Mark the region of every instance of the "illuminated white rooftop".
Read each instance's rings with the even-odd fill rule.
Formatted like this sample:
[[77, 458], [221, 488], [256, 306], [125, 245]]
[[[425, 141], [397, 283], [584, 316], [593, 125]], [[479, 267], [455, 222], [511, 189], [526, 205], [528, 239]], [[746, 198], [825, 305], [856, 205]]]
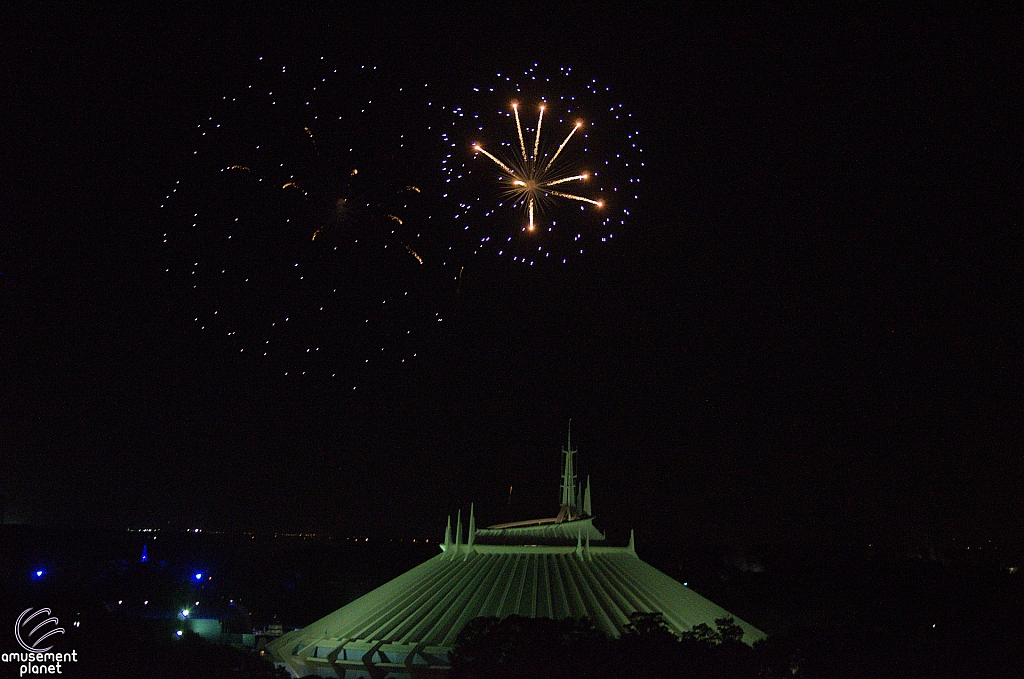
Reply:
[[[589, 484], [582, 493], [575, 483], [572, 447], [564, 452], [562, 499], [569, 499], [555, 519], [519, 522], [477, 530], [472, 509], [465, 541], [461, 518], [457, 518], [454, 540], [450, 520], [440, 554], [303, 629], [286, 634], [267, 647], [273, 661], [285, 664], [294, 676], [359, 676], [374, 666], [387, 672], [419, 676], [444, 675], [448, 667], [448, 655], [460, 630], [469, 620], [481, 616], [503, 618], [512, 615], [555, 618], [589, 617], [598, 629], [613, 637], [622, 634], [631, 612], [660, 612], [674, 632], [682, 633], [703, 622], [714, 628], [714, 619], [734, 616], [638, 558], [632, 535], [627, 546], [605, 546], [604, 535], [592, 525]], [[736, 620], [749, 644], [766, 635], [744, 621]]]

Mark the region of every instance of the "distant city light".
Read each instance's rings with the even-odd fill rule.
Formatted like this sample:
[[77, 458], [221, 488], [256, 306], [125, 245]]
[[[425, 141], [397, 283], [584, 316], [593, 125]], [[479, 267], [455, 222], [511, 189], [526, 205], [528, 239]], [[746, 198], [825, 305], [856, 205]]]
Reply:
[[183, 635], [183, 631], [181, 630], [177, 630], [175, 633], [177, 637], [182, 637]]
[[181, 614], [183, 618], [187, 618], [189, 614], [189, 609], [182, 609]]
[[201, 572], [199, 572], [195, 574], [194, 577], [197, 581], [201, 580], [203, 575]]
[[44, 575], [44, 571], [42, 570], [37, 570], [33, 573], [35, 578], [40, 578]]

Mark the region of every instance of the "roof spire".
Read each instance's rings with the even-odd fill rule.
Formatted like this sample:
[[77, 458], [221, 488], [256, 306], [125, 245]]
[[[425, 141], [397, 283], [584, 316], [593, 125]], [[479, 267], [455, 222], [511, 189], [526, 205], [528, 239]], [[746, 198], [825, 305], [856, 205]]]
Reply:
[[577, 509], [576, 489], [577, 483], [575, 469], [575, 455], [577, 451], [571, 448], [571, 420], [570, 418], [566, 448], [562, 449], [563, 457], [563, 463], [561, 487], [561, 495], [560, 504], [563, 506]]
[[456, 534], [455, 549], [455, 554], [459, 553], [462, 543], [462, 535], [461, 512], [461, 508], [457, 514]]
[[591, 493], [590, 478], [588, 474], [587, 481], [583, 497], [583, 502], [582, 511], [585, 516], [592, 516]]
[[474, 506], [471, 502], [471, 506], [467, 542], [467, 547], [470, 552], [472, 552], [475, 540], [476, 530], [474, 511]]

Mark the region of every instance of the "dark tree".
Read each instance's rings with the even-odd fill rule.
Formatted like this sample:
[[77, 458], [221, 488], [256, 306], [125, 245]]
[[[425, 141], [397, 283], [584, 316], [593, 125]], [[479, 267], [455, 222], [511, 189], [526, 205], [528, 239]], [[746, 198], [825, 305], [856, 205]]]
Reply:
[[469, 622], [458, 636], [452, 654], [452, 676], [457, 679], [500, 679], [518, 677], [577, 679], [605, 676], [608, 638], [595, 629], [590, 620], [572, 618], [559, 620], [511, 616], [502, 620], [495, 618], [478, 618]]

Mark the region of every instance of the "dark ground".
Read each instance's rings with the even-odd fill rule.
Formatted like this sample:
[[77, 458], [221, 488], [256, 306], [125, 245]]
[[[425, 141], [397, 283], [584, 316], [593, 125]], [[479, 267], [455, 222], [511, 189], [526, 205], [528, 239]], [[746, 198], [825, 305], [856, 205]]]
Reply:
[[[637, 544], [640, 556], [736, 615], [779, 638], [797, 642], [806, 656], [834, 665], [831, 676], [847, 676], [834, 669], [860, 659], [868, 666], [890, 668], [893, 676], [917, 676], [938, 656], [952, 658], [937, 676], [1013, 676], [1007, 664], [1014, 656], [1024, 602], [1020, 552], [993, 545], [720, 545], [666, 540], [661, 545], [641, 539]], [[229, 632], [247, 632], [274, 623], [302, 627], [435, 554], [437, 546], [408, 538], [387, 542], [379, 536], [352, 538], [320, 536], [220, 535], [161, 532], [155, 541], [136, 534], [74, 534], [6, 525], [0, 552], [0, 576], [6, 583], [3, 610], [14, 616], [26, 607], [50, 607], [69, 632], [62, 642], [88, 656], [102, 646], [96, 634], [130, 633], [131, 643], [110, 651], [116, 655], [139, 647], [159, 650], [170, 632], [161, 617], [171, 617], [186, 603], [195, 615], [220, 618]], [[150, 561], [139, 564], [143, 541]], [[202, 585], [192, 580], [194, 572], [203, 572]], [[44, 570], [44, 577], [33, 578], [34, 570]]]

